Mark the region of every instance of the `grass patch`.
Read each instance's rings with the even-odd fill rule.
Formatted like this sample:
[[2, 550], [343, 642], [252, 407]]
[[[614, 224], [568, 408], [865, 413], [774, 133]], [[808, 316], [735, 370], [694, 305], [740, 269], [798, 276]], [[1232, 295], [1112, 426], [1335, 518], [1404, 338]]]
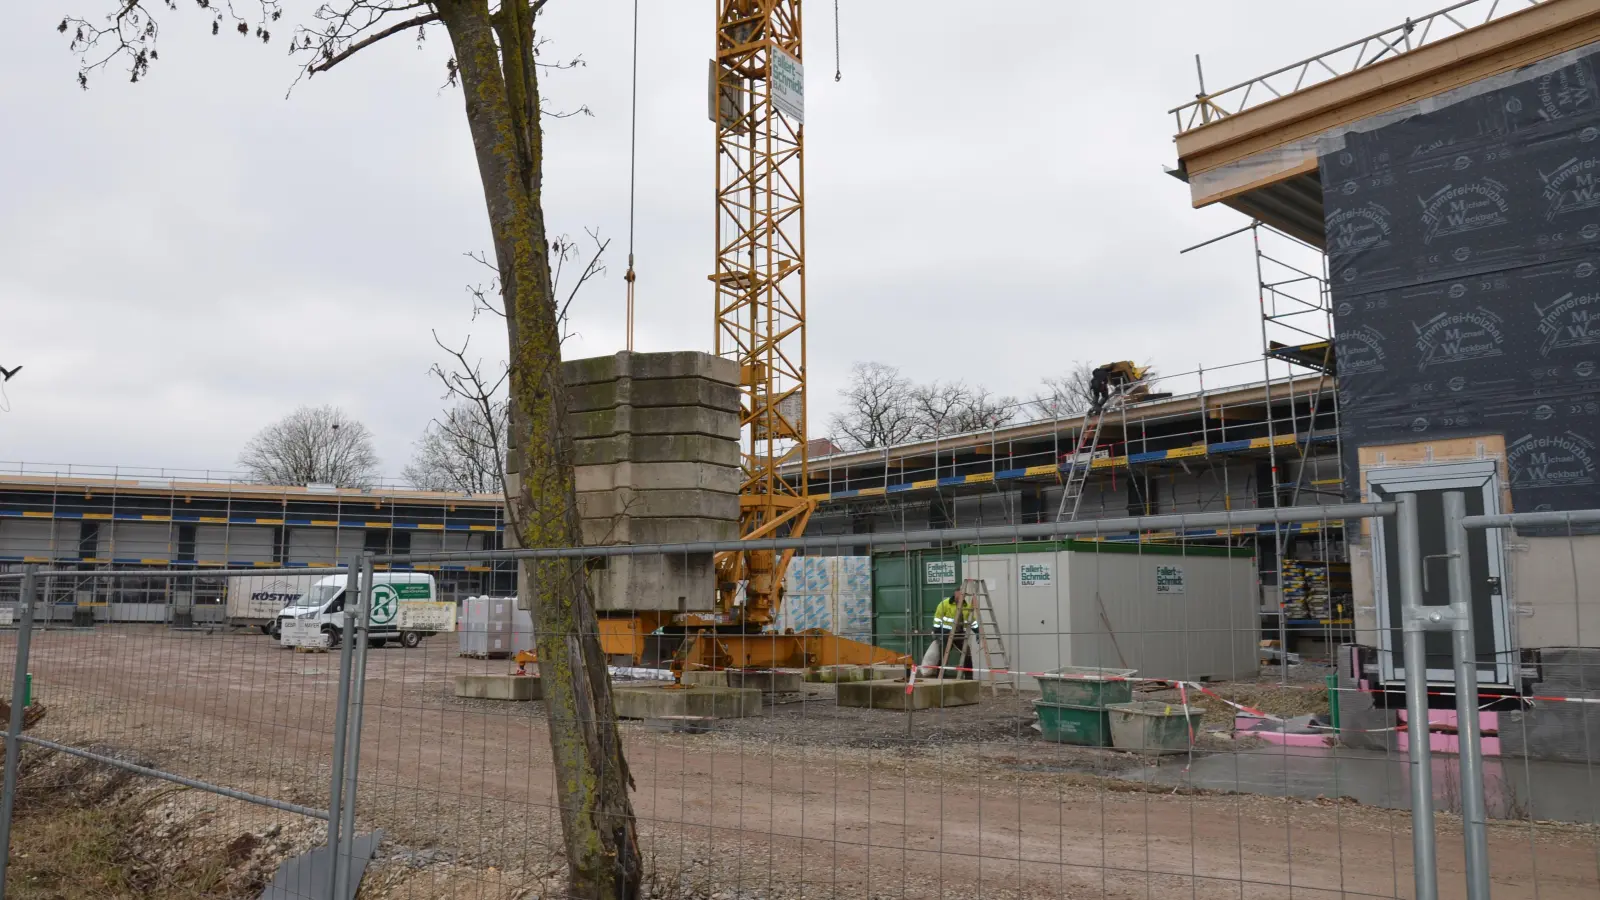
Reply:
[[88, 762], [44, 761], [35, 756], [19, 786], [6, 895], [13, 900], [142, 900], [149, 897], [176, 900], [224, 900], [258, 896], [262, 886], [258, 878], [240, 882], [238, 867], [256, 847], [256, 837], [246, 833], [221, 846], [185, 841], [168, 826], [159, 836], [148, 814], [151, 808], [184, 788], [155, 789], [120, 772]]

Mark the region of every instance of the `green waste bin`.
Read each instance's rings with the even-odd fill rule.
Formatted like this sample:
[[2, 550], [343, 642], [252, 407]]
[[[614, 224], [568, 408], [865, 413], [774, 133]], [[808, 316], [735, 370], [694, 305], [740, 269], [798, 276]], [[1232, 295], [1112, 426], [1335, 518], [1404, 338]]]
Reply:
[[1110, 746], [1111, 738], [1106, 711], [1100, 707], [1053, 703], [1043, 700], [1033, 701], [1043, 738], [1055, 742], [1084, 746], [1101, 747]]
[[1137, 670], [1069, 666], [1036, 675], [1043, 700], [1050, 703], [1102, 708], [1112, 703], [1124, 703], [1132, 700], [1133, 682], [1127, 680], [1135, 675]]

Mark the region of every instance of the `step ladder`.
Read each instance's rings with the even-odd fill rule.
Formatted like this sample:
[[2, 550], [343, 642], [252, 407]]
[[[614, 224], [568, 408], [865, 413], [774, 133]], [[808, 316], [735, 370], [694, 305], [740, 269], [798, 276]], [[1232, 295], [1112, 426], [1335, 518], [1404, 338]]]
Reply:
[[1115, 387], [1098, 410], [1092, 408], [1085, 413], [1069, 464], [1065, 485], [1057, 515], [1056, 521], [1074, 521], [1078, 514], [1082, 498], [1091, 469], [1101, 427], [1106, 414], [1124, 408], [1129, 390], [1142, 382], [1126, 382]]
[[982, 669], [992, 693], [998, 697], [1000, 685], [1007, 685], [1015, 695], [1019, 688], [1017, 675], [1011, 671], [1009, 659], [985, 580], [980, 578], [966, 578], [963, 582], [962, 589], [968, 603], [972, 604], [978, 628], [976, 641], [968, 634], [968, 641], [976, 647], [977, 653], [968, 654], [976, 667]]

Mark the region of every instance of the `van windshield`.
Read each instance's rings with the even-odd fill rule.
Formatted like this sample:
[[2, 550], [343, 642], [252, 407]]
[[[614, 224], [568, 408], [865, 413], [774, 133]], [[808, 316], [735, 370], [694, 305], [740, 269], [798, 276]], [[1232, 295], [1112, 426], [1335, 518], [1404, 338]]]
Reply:
[[306, 596], [300, 605], [319, 608], [343, 592], [343, 586], [332, 584], [319, 584], [311, 587]]

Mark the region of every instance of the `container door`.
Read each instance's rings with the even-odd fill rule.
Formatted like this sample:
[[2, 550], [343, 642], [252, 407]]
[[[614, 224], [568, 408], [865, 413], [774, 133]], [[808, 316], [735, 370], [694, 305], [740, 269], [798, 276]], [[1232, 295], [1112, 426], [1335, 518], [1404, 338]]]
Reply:
[[910, 576], [914, 556], [910, 554], [881, 554], [873, 556], [872, 569], [873, 601], [873, 644], [898, 653], [910, 653], [910, 634], [915, 595]]
[[[1423, 604], [1430, 606], [1447, 606], [1449, 602], [1443, 526], [1443, 492], [1453, 490], [1464, 491], [1468, 515], [1500, 513], [1501, 485], [1495, 461], [1480, 461], [1372, 469], [1367, 473], [1369, 494], [1373, 501], [1391, 500], [1400, 493], [1415, 493], [1418, 500], [1419, 540], [1424, 569]], [[1513, 656], [1503, 575], [1505, 570], [1503, 539], [1499, 529], [1468, 530], [1468, 551], [1479, 683], [1510, 685]], [[1385, 520], [1373, 520], [1372, 560], [1379, 626], [1381, 675], [1385, 681], [1403, 681], [1408, 661], [1404, 659], [1400, 611], [1397, 535]], [[1426, 637], [1428, 681], [1453, 682], [1451, 640], [1448, 632], [1430, 632]]]

